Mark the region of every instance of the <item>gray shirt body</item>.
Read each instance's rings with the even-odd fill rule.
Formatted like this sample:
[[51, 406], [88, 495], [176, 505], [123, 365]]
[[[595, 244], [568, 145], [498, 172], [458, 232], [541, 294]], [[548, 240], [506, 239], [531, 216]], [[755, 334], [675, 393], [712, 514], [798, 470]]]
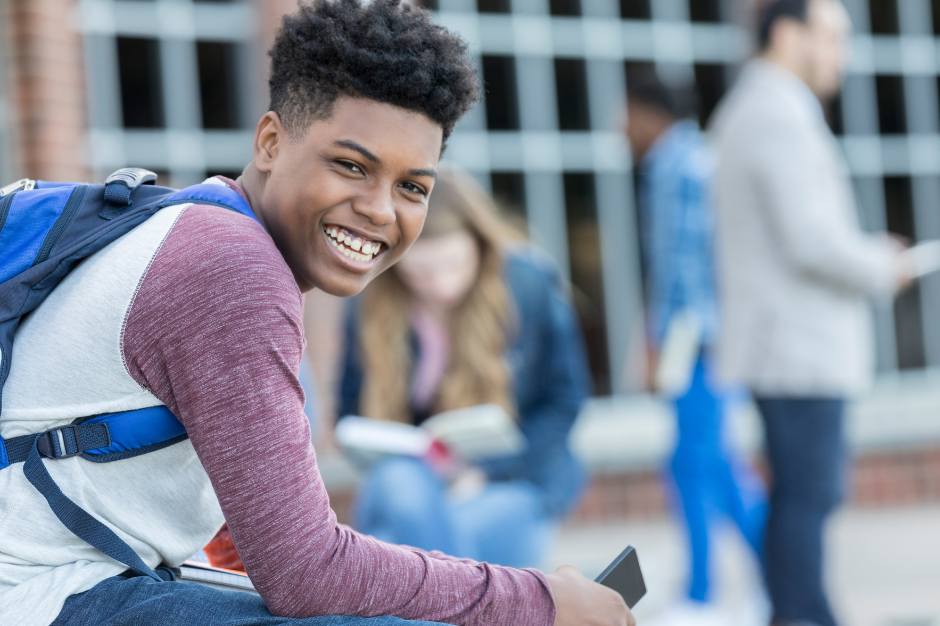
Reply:
[[723, 330], [717, 346], [720, 373], [724, 379], [748, 385], [758, 396], [843, 397], [865, 390], [873, 374], [873, 332], [868, 298], [889, 295], [896, 286], [893, 251], [887, 238], [866, 234], [859, 226], [848, 170], [839, 148], [812, 93], [798, 77], [769, 62], [757, 58], [745, 66], [738, 81], [716, 113], [711, 134], [717, 153], [716, 192], [716, 245]]

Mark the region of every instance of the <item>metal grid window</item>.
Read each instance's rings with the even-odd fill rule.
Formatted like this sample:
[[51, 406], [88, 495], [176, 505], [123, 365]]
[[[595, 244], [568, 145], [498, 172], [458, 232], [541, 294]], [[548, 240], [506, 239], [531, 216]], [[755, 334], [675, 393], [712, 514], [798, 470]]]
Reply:
[[650, 0], [619, 0], [620, 13], [621, 19], [628, 19], [647, 20], [651, 18]]
[[[528, 216], [529, 235], [552, 254], [573, 285], [588, 332], [589, 351], [599, 392], [624, 390], [626, 354], [638, 334], [642, 308], [639, 252], [630, 157], [619, 131], [626, 86], [624, 67], [653, 65], [667, 82], [695, 91], [700, 121], [705, 123], [752, 47], [750, 35], [740, 29], [739, 3], [723, 0], [593, 0], [579, 3], [548, 0], [437, 0], [437, 20], [464, 35], [489, 79], [488, 59], [515, 60], [515, 95], [506, 80], [498, 91], [487, 87], [486, 104], [458, 125], [446, 156], [472, 171], [500, 199], [508, 198]], [[847, 154], [865, 227], [889, 230], [916, 240], [940, 237], [940, 119], [938, 112], [940, 0], [845, 0], [855, 25], [852, 62], [842, 95], [826, 113]], [[940, 365], [940, 328], [923, 321], [940, 317], [940, 277], [930, 277], [892, 304], [877, 307], [879, 366], [882, 371]], [[487, 124], [495, 111], [510, 101], [518, 113], [518, 127]]]
[[[940, 54], [934, 28], [940, 21], [940, 2], [927, 0], [845, 0], [855, 26], [852, 65], [840, 100], [842, 139], [854, 178], [865, 224], [872, 228], [884, 228], [915, 241], [940, 237], [940, 119], [938, 115], [938, 61]], [[940, 330], [935, 323], [925, 324], [925, 320], [936, 320], [940, 311], [940, 277], [930, 275], [890, 306], [882, 306], [878, 312], [879, 367], [884, 370], [908, 369], [940, 365]]]
[[[572, 286], [575, 302], [583, 323], [598, 394], [624, 390], [626, 357], [630, 343], [642, 334], [639, 258], [630, 157], [620, 131], [626, 92], [625, 69], [637, 64], [653, 64], [672, 80], [685, 81], [711, 109], [724, 92], [726, 70], [746, 54], [746, 38], [730, 24], [719, 23], [725, 5], [718, 1], [700, 6], [689, 0], [595, 0], [576, 2], [548, 0], [438, 0], [437, 20], [465, 36], [481, 66], [486, 84], [485, 105], [461, 122], [450, 142], [447, 157], [472, 171], [500, 199], [520, 208], [528, 218], [529, 236], [551, 254]], [[511, 80], [496, 84], [494, 60], [514, 63], [515, 92], [505, 93]], [[501, 108], [518, 111], [518, 125], [493, 125]]]
[[252, 59], [256, 40], [254, 4], [246, 1], [206, 0], [83, 0], [79, 8], [84, 39], [89, 107], [89, 143], [94, 173], [99, 179], [117, 168], [129, 165], [145, 167], [161, 174], [161, 183], [181, 186], [201, 181], [207, 174], [236, 174], [251, 158], [252, 129], [264, 104], [240, 76], [260, 76], [261, 62]]
[[[751, 48], [750, 36], [739, 28], [738, 2], [725, 0], [427, 0], [437, 19], [466, 38], [486, 84], [485, 102], [462, 121], [449, 143], [447, 158], [467, 168], [525, 224], [532, 239], [551, 254], [572, 284], [587, 328], [591, 360], [600, 393], [624, 390], [628, 349], [642, 334], [642, 294], [631, 160], [620, 131], [626, 88], [625, 67], [652, 64], [666, 81], [693, 89], [697, 96], [700, 120], [705, 122]], [[249, 159], [253, 124], [265, 105], [262, 93], [238, 77], [261, 76], [263, 59], [255, 30], [257, 3], [245, 1], [150, 0], [81, 0], [89, 103], [89, 144], [97, 177], [130, 163], [158, 170], [177, 186], [195, 182], [208, 173], [236, 173]], [[842, 97], [826, 113], [845, 147], [865, 226], [889, 229], [917, 240], [940, 237], [940, 70], [940, 0], [845, 0], [855, 24], [853, 59]], [[883, 370], [940, 365], [940, 328], [923, 322], [940, 314], [940, 277], [931, 277], [892, 305], [878, 308], [879, 367]], [[124, 60], [126, 46], [146, 50]], [[134, 98], [149, 105], [131, 106]], [[142, 85], [129, 90], [128, 80]]]

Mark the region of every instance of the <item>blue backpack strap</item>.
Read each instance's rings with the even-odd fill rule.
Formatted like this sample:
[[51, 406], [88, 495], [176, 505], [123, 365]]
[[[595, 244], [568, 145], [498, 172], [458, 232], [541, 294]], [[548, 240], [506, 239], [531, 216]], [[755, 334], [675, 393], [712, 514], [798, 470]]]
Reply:
[[182, 441], [188, 438], [184, 426], [166, 406], [160, 405], [121, 413], [96, 416], [80, 422], [79, 426], [85, 428], [107, 426], [111, 442], [102, 446], [87, 446], [81, 455], [84, 459], [98, 463], [112, 462], [156, 451]]
[[184, 440], [188, 437], [184, 427], [166, 406], [161, 405], [153, 407], [80, 419], [68, 425], [55, 428], [42, 433], [25, 435], [4, 440], [0, 437], [0, 468], [25, 461], [37, 436], [39, 452], [42, 456], [54, 460], [76, 456], [98, 463], [112, 462], [159, 450]]
[[43, 495], [56, 517], [74, 534], [109, 557], [135, 571], [158, 581], [163, 580], [134, 552], [132, 548], [103, 523], [86, 512], [64, 495], [44, 466], [37, 444], [41, 436], [37, 435], [26, 459], [23, 470], [26, 477], [33, 486]]
[[114, 414], [101, 415], [49, 430], [43, 433], [22, 436], [6, 440], [0, 439], [0, 469], [11, 464], [24, 462], [24, 474], [31, 484], [43, 495], [56, 517], [74, 534], [111, 558], [122, 563], [139, 574], [162, 580], [160, 576], [145, 564], [135, 552], [108, 527], [83, 510], [63, 494], [43, 464], [43, 458], [55, 460], [79, 456], [97, 462], [110, 462], [154, 451], [181, 441], [187, 437], [184, 427], [164, 405]]
[[161, 206], [167, 206], [192, 202], [200, 204], [208, 204], [220, 206], [234, 210], [259, 222], [257, 217], [243, 197], [228, 186], [206, 183], [202, 183], [182, 189], [172, 194], [164, 200]]

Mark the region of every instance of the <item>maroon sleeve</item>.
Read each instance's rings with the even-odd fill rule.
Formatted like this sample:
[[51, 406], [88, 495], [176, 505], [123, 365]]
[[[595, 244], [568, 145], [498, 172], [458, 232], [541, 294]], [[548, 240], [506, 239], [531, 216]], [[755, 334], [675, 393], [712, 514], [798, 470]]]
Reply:
[[304, 617], [325, 615], [396, 616], [406, 619], [477, 625], [483, 624], [552, 626], [555, 608], [545, 575], [535, 570], [519, 570], [462, 560], [383, 543], [338, 524], [318, 469], [303, 408], [304, 396], [297, 376], [303, 347], [302, 298], [290, 271], [265, 231], [254, 220], [217, 207], [193, 206], [184, 211], [152, 262], [127, 316], [123, 345], [128, 371], [143, 386], [150, 390], [180, 418], [212, 483], [245, 568], [274, 616]]

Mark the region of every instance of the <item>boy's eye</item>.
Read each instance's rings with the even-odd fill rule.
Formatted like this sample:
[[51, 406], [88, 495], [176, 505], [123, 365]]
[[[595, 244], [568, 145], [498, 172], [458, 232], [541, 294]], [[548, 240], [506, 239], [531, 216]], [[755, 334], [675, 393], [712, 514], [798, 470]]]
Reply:
[[341, 165], [350, 171], [356, 173], [362, 173], [362, 169], [354, 163], [347, 161], [342, 161], [338, 161], [340, 165]]
[[426, 195], [425, 190], [421, 187], [413, 183], [407, 182], [401, 184], [401, 186], [409, 192], [421, 195]]

